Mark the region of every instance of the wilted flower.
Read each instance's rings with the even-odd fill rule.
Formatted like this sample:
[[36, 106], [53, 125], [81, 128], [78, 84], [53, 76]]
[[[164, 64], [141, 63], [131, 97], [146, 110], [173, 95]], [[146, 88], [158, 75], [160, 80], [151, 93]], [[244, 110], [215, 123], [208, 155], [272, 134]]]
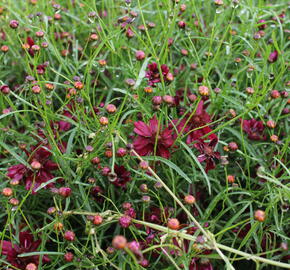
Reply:
[[265, 140], [264, 129], [265, 128], [263, 123], [262, 121], [258, 121], [252, 118], [253, 119], [247, 120], [241, 120], [243, 130], [248, 134], [248, 138], [252, 140]]
[[[148, 65], [148, 69], [146, 72], [146, 73], [145, 77], [148, 78], [148, 84], [153, 87], [155, 87], [155, 84], [161, 82], [161, 78], [157, 63], [154, 62]], [[165, 82], [171, 82], [173, 78], [173, 77], [172, 73], [169, 72], [169, 69], [167, 65], [163, 64], [161, 67], [162, 77]]]
[[205, 171], [206, 173], [210, 170], [215, 168], [215, 159], [220, 159], [220, 153], [215, 151], [214, 150], [214, 149], [218, 141], [217, 138], [213, 139], [208, 143], [205, 143], [205, 142], [201, 140], [197, 143], [194, 144], [194, 147], [198, 149], [200, 151], [201, 155], [198, 156], [198, 161], [201, 162], [206, 162], [206, 166]]
[[116, 175], [116, 177], [114, 181], [111, 183], [115, 185], [115, 186], [125, 188], [127, 183], [127, 182], [131, 181], [131, 175], [129, 171], [128, 172], [124, 166], [120, 166], [116, 165], [114, 167], [114, 171]]

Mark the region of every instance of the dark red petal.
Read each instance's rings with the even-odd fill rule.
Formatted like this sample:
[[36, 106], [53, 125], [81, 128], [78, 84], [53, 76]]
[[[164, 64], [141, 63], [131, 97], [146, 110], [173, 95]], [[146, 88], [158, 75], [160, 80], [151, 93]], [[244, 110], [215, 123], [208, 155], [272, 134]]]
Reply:
[[134, 141], [133, 144], [133, 146], [135, 150], [138, 149], [139, 149], [151, 144], [151, 143], [150, 139], [140, 136], [137, 136]]
[[157, 134], [158, 130], [158, 121], [156, 117], [156, 115], [154, 115], [154, 117], [150, 120], [149, 121], [149, 125], [151, 133], [152, 134]]
[[209, 146], [213, 148], [215, 147], [218, 141], [217, 137], [216, 139], [215, 137], [213, 140], [212, 139], [208, 145]]
[[150, 154], [152, 152], [153, 152], [154, 149], [150, 147], [146, 146], [145, 147], [137, 149], [138, 150], [134, 150], [141, 156], [146, 156]]
[[203, 107], [204, 103], [203, 100], [200, 100], [200, 101], [197, 106], [197, 108], [195, 114], [198, 115], [202, 114], [203, 112]]
[[206, 167], [205, 171], [206, 173], [210, 170], [215, 168], [215, 164], [213, 160], [211, 159], [207, 159], [206, 162]]
[[49, 171], [52, 170], [57, 170], [59, 167], [57, 163], [50, 161], [52, 160], [47, 160], [44, 164], [44, 168]]
[[157, 152], [156, 154], [166, 159], [169, 159], [170, 157], [170, 153], [168, 149], [169, 148], [167, 148], [162, 145], [158, 145]]
[[134, 123], [135, 129], [134, 127], [134, 132], [139, 135], [142, 136], [146, 137], [150, 137], [152, 136], [150, 128], [143, 122], [142, 121], [138, 121]]
[[200, 163], [206, 160], [207, 159], [206, 155], [202, 154], [203, 155], [199, 155], [197, 158]]
[[30, 47], [33, 47], [31, 46], [35, 45], [34, 41], [31, 37], [27, 37], [27, 42]]
[[8, 241], [2, 240], [4, 241], [0, 241], [0, 247], [2, 247], [2, 254], [5, 255], [7, 255], [10, 251], [11, 253], [12, 247], [12, 243]]
[[64, 121], [60, 121], [58, 122], [59, 130], [62, 131], [67, 131], [71, 128], [71, 124], [68, 122]]
[[276, 62], [278, 58], [278, 54], [277, 50], [273, 51], [269, 56], [268, 61], [271, 63]]
[[26, 231], [22, 232], [20, 232], [19, 235], [20, 247], [22, 247], [26, 249], [28, 249], [31, 245], [33, 242], [33, 236], [30, 232]]

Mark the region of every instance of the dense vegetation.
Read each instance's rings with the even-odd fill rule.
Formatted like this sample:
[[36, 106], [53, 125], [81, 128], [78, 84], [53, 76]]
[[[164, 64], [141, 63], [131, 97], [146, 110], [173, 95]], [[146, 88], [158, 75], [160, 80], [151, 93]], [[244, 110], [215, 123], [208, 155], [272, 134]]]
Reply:
[[290, 269], [288, 244], [290, 237], [289, 221], [290, 187], [289, 160], [289, 61], [289, 5], [288, 1], [236, 0], [195, 1], [185, 0], [61, 0], [57, 1], [37, 0], [22, 1], [2, 0], [0, 4], [0, 157], [0, 233], [0, 269], [179, 269], [200, 270], [223, 269]]

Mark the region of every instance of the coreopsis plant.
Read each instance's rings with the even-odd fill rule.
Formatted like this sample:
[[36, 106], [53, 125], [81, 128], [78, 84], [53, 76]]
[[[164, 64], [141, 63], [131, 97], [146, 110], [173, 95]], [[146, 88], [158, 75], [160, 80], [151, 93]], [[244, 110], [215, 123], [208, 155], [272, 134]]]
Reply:
[[289, 269], [289, 264], [289, 161], [289, 49], [289, 14], [286, 1], [224, 1], [149, 0], [89, 1], [49, 1], [31, 0], [23, 1], [1, 0], [0, 5], [0, 238], [0, 269], [30, 270], [71, 269], [178, 269], [201, 270], [226, 269]]

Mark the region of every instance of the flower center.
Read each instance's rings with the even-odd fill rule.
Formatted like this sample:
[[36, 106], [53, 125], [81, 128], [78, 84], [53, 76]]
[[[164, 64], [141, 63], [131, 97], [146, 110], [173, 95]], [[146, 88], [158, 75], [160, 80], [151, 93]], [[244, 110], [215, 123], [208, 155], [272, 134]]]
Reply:
[[210, 155], [209, 156], [213, 154], [213, 149], [212, 148], [208, 146], [204, 146], [204, 152], [206, 155]]

